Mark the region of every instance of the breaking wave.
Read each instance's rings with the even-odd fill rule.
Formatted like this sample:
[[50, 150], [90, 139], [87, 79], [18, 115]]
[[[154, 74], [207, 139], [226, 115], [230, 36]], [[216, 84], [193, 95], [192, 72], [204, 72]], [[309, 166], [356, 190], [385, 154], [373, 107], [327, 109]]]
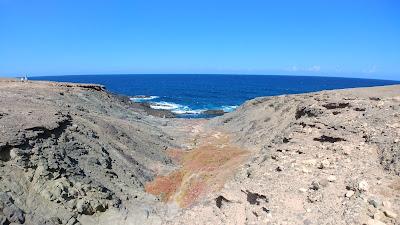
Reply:
[[222, 110], [225, 112], [231, 112], [235, 110], [238, 106], [239, 105], [233, 105], [229, 106], [222, 106]]
[[138, 95], [140, 96], [136, 96], [129, 98], [134, 102], [147, 102], [151, 108], [155, 109], [164, 110], [168, 110], [176, 114], [183, 115], [200, 115], [204, 113], [208, 110], [221, 110], [225, 112], [226, 113], [234, 111], [238, 106], [236, 105], [227, 105], [218, 107], [214, 107], [199, 109], [194, 109], [187, 105], [184, 105], [172, 102], [164, 101], [152, 101], [152, 100], [160, 98], [159, 96], [146, 96]]
[[130, 100], [134, 102], [141, 102], [148, 101], [159, 98], [159, 96], [133, 96], [135, 97], [131, 97]]
[[200, 114], [205, 110], [194, 110], [187, 106], [175, 103], [162, 101], [163, 102], [150, 102], [150, 107], [154, 109], [158, 109], [169, 110], [174, 113], [179, 114]]

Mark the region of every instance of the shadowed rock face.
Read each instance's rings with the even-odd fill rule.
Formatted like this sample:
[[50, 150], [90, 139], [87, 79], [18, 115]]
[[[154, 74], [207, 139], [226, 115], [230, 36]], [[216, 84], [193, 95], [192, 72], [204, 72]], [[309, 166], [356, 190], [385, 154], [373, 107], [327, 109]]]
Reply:
[[[23, 223], [26, 217], [25, 224], [40, 224], [55, 221], [65, 224], [71, 220], [75, 220], [81, 215], [91, 215], [103, 212], [111, 208], [123, 207], [123, 200], [143, 197], [143, 185], [154, 177], [154, 167], [167, 168], [172, 165], [170, 159], [164, 154], [164, 150], [171, 145], [171, 138], [158, 127], [162, 119], [144, 117], [139, 109], [131, 110], [134, 106], [124, 103], [118, 98], [104, 91], [103, 87], [95, 85], [82, 85], [41, 82], [28, 82], [0, 81], [0, 88], [0, 175], [0, 196], [7, 196], [0, 198], [0, 204], [8, 206], [2, 210], [8, 222]], [[12, 213], [17, 219], [9, 217]]]

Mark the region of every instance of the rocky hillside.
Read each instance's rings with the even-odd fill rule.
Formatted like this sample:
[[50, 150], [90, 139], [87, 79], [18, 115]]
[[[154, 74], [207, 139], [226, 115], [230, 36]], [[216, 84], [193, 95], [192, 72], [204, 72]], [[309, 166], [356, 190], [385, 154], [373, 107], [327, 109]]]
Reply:
[[180, 214], [172, 224], [181, 224], [187, 221], [199, 221], [192, 224], [371, 224], [399, 224], [400, 198], [400, 86], [330, 91], [308, 94], [258, 98], [247, 102], [234, 112], [213, 120], [209, 126], [232, 134], [232, 139], [236, 144], [253, 152], [247, 163], [243, 165], [234, 178], [220, 191], [210, 195], [203, 202]]
[[258, 98], [245, 103], [234, 112], [209, 120], [174, 119], [169, 112], [152, 110], [145, 106], [132, 103], [125, 97], [113, 95], [98, 85], [43, 82], [22, 82], [11, 80], [0, 80], [0, 225], [17, 224], [33, 225], [42, 224], [92, 225], [97, 224], [304, 224], [400, 224], [400, 86], [395, 86], [329, 91], [308, 94]]
[[133, 108], [122, 99], [107, 92], [99, 85], [83, 85], [40, 82], [16, 82], [12, 80], [1, 80], [0, 85], [0, 208], [0, 224], [16, 223], [21, 224], [78, 224], [77, 218], [82, 215], [91, 215], [103, 212], [113, 208], [120, 209], [124, 207], [123, 202], [133, 198], [138, 202], [147, 201], [143, 195], [144, 184], [153, 179], [156, 171], [169, 170], [172, 165], [171, 161], [164, 153], [165, 149], [173, 144], [172, 138], [160, 129], [166, 122], [161, 119], [146, 115], [141, 109]]

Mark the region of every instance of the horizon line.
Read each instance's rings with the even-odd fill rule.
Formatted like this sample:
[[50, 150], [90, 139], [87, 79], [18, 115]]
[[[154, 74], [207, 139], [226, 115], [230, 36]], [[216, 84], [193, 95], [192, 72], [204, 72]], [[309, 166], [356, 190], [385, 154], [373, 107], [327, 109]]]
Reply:
[[[206, 75], [235, 76], [284, 76], [291, 77], [289, 76], [302, 77], [308, 77], [331, 78], [354, 79], [369, 80], [374, 80], [393, 81], [400, 82], [400, 78], [399, 80], [390, 79], [370, 78], [364, 78], [355, 76], [355, 77], [338, 76], [332, 75], [334, 76], [326, 75], [319, 75], [287, 74], [251, 74], [229, 73], [112, 73], [108, 74], [104, 73], [100, 73], [98, 74], [69, 74], [47, 75], [39, 75], [27, 76], [30, 77], [50, 77], [73, 76], [105, 76], [110, 75], [108, 76], [121, 75]], [[18, 77], [23, 76], [21, 75], [20, 76], [14, 76], [16, 77]], [[14, 77], [12, 76], [8, 78], [10, 78]], [[3, 77], [6, 78], [8, 77]]]

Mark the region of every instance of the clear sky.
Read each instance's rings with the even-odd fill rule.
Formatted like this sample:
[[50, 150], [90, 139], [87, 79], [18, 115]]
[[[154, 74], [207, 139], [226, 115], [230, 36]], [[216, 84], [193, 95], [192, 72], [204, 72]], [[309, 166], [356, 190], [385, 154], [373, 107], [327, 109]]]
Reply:
[[273, 1], [261, 0], [145, 0], [141, 1], [97, 0], [0, 0], [0, 76], [14, 76], [22, 74], [35, 75], [141, 73], [218, 73], [241, 74], [269, 74], [345, 76], [393, 79], [400, 80], [400, 1], [396, 0], [277, 0]]

